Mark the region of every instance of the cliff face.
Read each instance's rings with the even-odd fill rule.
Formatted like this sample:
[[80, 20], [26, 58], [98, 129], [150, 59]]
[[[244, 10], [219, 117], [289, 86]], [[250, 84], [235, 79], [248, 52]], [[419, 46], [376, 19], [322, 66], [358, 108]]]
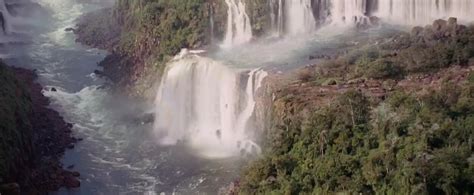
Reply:
[[77, 140], [71, 136], [71, 129], [72, 125], [65, 122], [61, 116], [55, 111], [48, 108], [49, 100], [41, 94], [42, 87], [35, 82], [36, 76], [33, 72], [28, 70], [8, 67], [0, 62], [0, 177], [0, 193], [4, 194], [35, 193], [45, 193], [49, 191], [57, 190], [61, 187], [78, 187], [79, 182], [73, 175], [79, 174], [63, 170], [60, 160], [66, 148], [71, 147]]
[[[111, 53], [101, 64], [104, 68], [104, 74], [127, 93], [133, 96], [152, 96], [153, 86], [163, 70], [166, 62], [183, 48], [193, 49], [210, 47], [211, 43], [217, 43], [221, 41], [225, 33], [227, 18], [227, 6], [223, 0], [189, 0], [167, 1], [142, 1], [119, 0], [114, 7], [87, 15], [79, 23], [75, 31], [79, 42], [110, 51]], [[252, 21], [254, 34], [259, 35], [265, 34], [266, 27], [269, 26], [270, 16], [266, 14], [267, 0], [259, 1], [247, 1], [246, 6]]]

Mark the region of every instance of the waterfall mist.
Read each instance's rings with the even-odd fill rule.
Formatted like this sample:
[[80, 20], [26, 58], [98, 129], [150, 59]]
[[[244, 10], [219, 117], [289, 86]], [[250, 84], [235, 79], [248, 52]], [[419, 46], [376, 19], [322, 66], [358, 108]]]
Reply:
[[156, 99], [156, 119], [154, 128], [160, 142], [165, 145], [181, 143], [188, 144], [202, 155], [207, 157], [218, 158], [242, 155], [252, 153], [259, 153], [260, 149], [252, 140], [253, 129], [251, 120], [255, 104], [254, 95], [267, 73], [258, 69], [247, 71], [233, 69], [222, 63], [211, 59], [194, 55], [187, 55], [168, 64], [167, 68], [163, 76]]

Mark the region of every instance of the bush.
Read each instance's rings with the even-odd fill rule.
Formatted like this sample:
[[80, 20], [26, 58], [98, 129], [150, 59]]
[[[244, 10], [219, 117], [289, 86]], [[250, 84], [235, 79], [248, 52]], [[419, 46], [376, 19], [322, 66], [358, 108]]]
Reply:
[[440, 91], [433, 91], [425, 96], [415, 96], [399, 91], [389, 96], [387, 100], [375, 105], [371, 112], [371, 104], [365, 96], [356, 91], [350, 91], [337, 98], [329, 105], [316, 109], [309, 118], [286, 121], [283, 126], [275, 126], [267, 138], [268, 147], [265, 151], [265, 156], [246, 169], [241, 180], [241, 194], [323, 194], [346, 193], [379, 194], [472, 194], [474, 189], [473, 166], [470, 160], [472, 153], [472, 139], [474, 139], [474, 112], [464, 106], [473, 105], [472, 84], [467, 83], [462, 86], [446, 86]]
[[369, 78], [380, 79], [393, 78], [401, 75], [401, 68], [395, 65], [392, 61], [385, 59], [378, 59], [368, 64], [367, 68], [365, 72], [365, 76]]

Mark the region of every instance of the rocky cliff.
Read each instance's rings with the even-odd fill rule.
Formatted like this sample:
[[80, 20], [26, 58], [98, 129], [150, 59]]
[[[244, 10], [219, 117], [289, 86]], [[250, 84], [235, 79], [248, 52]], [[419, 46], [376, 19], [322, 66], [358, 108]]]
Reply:
[[[227, 16], [227, 6], [223, 0], [191, 0], [169, 1], [140, 1], [119, 0], [114, 7], [89, 14], [80, 21], [75, 30], [79, 42], [110, 51], [110, 55], [100, 64], [105, 68], [103, 74], [109, 78], [129, 95], [138, 96], [152, 96], [154, 85], [161, 74], [167, 61], [183, 48], [195, 49], [200, 48], [212, 49], [212, 43], [216, 44], [221, 42], [225, 33]], [[247, 1], [246, 4], [252, 24], [252, 31], [257, 35], [263, 35], [268, 28], [270, 19], [266, 0]]]

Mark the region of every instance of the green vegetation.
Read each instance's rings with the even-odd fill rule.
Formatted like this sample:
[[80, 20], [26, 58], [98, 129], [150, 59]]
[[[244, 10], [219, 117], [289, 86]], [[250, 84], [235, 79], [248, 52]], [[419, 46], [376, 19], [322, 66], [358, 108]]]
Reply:
[[[320, 194], [340, 192], [371, 194], [472, 194], [474, 187], [474, 163], [472, 158], [474, 142], [474, 81], [460, 85], [447, 84], [439, 91], [431, 91], [428, 95], [418, 96], [407, 94], [401, 91], [394, 92], [385, 101], [378, 103], [372, 102], [360, 92], [350, 91], [339, 96], [329, 105], [318, 108], [311, 112], [310, 117], [288, 117], [283, 119], [269, 131], [266, 139], [267, 149], [263, 158], [252, 164], [243, 174], [240, 190], [242, 194]], [[290, 104], [291, 100], [285, 99], [279, 103]]]
[[29, 123], [28, 114], [31, 113], [31, 101], [27, 92], [20, 82], [14, 77], [13, 72], [0, 61], [0, 178], [6, 179], [13, 174], [14, 168], [19, 159], [26, 158], [24, 149], [31, 145], [28, 140], [32, 140], [31, 133], [31, 126]]
[[161, 0], [121, 0], [117, 2], [117, 17], [123, 22], [124, 30], [121, 39], [120, 46], [120, 50], [125, 53], [133, 53], [140, 52], [140, 57], [154, 55], [160, 60], [164, 60], [167, 57], [175, 55], [182, 48], [195, 48], [201, 46], [208, 38], [206, 34], [209, 28], [208, 7], [204, 0], [175, 0], [171, 1]]
[[[437, 21], [431, 26], [424, 28], [416, 27], [411, 34], [401, 34], [373, 45], [366, 45], [352, 50], [336, 59], [329, 60], [312, 68], [305, 68], [297, 75], [300, 82], [315, 84], [310, 86], [323, 91], [319, 93], [314, 92], [295, 94], [299, 91], [291, 87], [279, 91], [273, 106], [272, 126], [264, 133], [264, 156], [246, 167], [241, 177], [239, 190], [241, 194], [406, 194], [474, 194], [474, 72], [464, 67], [473, 65], [474, 49], [474, 28], [457, 25], [454, 20], [448, 21]], [[452, 65], [465, 66], [457, 70], [470, 72], [467, 78], [458, 72], [456, 79], [444, 77], [434, 87], [425, 87], [423, 93], [412, 94], [409, 87], [392, 87], [407, 76], [422, 73], [426, 75], [438, 73], [448, 69]], [[379, 84], [392, 86], [382, 98], [367, 97], [365, 91], [352, 83], [365, 82], [366, 78], [380, 80]], [[323, 89], [338, 89], [325, 86], [339, 84], [346, 85], [363, 90], [335, 91], [333, 96], [324, 93]], [[318, 104], [304, 101], [317, 101], [317, 98], [307, 98], [309, 95], [328, 95], [329, 100]]]
[[449, 23], [442, 20], [435, 21], [433, 25], [423, 28], [419, 27], [415, 27], [412, 33], [403, 33], [384, 40], [378, 40], [382, 43], [372, 45], [368, 45], [354, 49], [336, 59], [327, 61], [317, 68], [316, 79], [337, 77], [345, 79], [352, 79], [362, 77], [376, 79], [402, 79], [406, 75], [414, 73], [429, 73], [453, 65], [459, 65], [463, 66], [474, 62], [474, 26], [467, 27], [462, 25], [457, 25], [454, 19], [451, 19]]

